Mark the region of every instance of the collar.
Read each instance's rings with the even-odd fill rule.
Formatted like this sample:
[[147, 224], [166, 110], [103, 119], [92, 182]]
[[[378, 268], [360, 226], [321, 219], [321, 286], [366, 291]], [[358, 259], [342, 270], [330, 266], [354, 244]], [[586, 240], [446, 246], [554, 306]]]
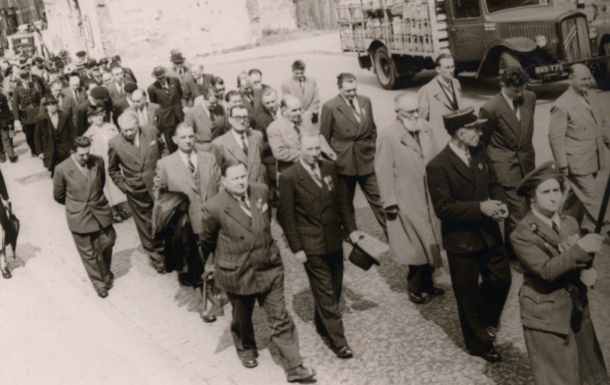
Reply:
[[441, 84], [451, 90], [452, 84], [451, 80], [450, 82], [445, 81], [445, 80], [439, 73], [436, 78]]
[[503, 87], [501, 90], [501, 93], [503, 97], [506, 101], [508, 105], [509, 105], [512, 110], [513, 108], [513, 99], [512, 99], [506, 95], [505, 90]]
[[459, 148], [453, 143], [449, 141], [448, 145], [453, 152], [469, 167], [470, 167], [468, 159], [466, 155], [467, 150], [469, 149], [464, 150]]
[[[185, 153], [179, 149], [177, 151], [180, 157], [185, 164], [188, 164], [188, 157], [190, 155]], [[195, 150], [193, 148], [193, 150], [190, 154], [191, 161], [196, 168], [197, 160], [197, 154]]]
[[72, 160], [79, 169], [80, 170], [84, 172], [86, 169], [86, 163], [84, 167], [75, 159], [74, 155], [71, 155]]
[[[340, 95], [340, 96], [345, 102], [348, 106], [350, 105], [350, 101], [341, 94]], [[356, 95], [353, 100], [355, 106], [359, 106], [358, 102], [358, 98]]]
[[558, 229], [561, 229], [561, 219], [558, 213], [554, 211], [553, 217], [549, 218], [541, 213], [532, 205], [532, 211], [534, 215], [551, 228], [553, 228], [553, 224], [554, 222]]
[[304, 162], [302, 158], [299, 158], [299, 160], [301, 164], [307, 171], [311, 173], [312, 172], [320, 171], [320, 168], [318, 162], [315, 162], [313, 168], [308, 164]]
[[237, 131], [236, 130], [232, 128], [231, 130], [232, 134], [241, 147], [242, 142], [241, 141], [242, 136], [245, 135], [247, 141], [247, 129], [241, 134], [237, 133]]
[[231, 191], [226, 190], [229, 194], [232, 197], [239, 202], [245, 197], [245, 200], [249, 202], [249, 197], [247, 189], [246, 191], [242, 197], [239, 197], [230, 192]]

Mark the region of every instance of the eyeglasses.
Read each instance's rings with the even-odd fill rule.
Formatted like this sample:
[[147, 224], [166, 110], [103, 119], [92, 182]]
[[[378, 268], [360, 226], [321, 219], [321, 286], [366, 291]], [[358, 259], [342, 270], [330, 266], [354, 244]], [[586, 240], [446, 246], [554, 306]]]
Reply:
[[395, 110], [398, 112], [402, 112], [405, 116], [409, 118], [413, 118], [417, 112], [418, 115], [418, 109], [408, 110], [408, 111], [398, 108]]
[[248, 121], [250, 118], [247, 116], [234, 116], [233, 119], [241, 121]]

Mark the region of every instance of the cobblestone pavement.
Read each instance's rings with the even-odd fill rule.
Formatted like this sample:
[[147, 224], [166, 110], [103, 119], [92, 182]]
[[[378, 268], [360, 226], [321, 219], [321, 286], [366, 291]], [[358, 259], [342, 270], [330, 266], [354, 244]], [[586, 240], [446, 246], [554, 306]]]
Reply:
[[[105, 361], [89, 364], [89, 370], [78, 371], [66, 364], [66, 358], [60, 354], [28, 363], [30, 370], [18, 370], [19, 363], [4, 369], [12, 374], [16, 384], [31, 384], [28, 373], [55, 365], [79, 376], [53, 377], [47, 383], [129, 384], [153, 383], [226, 385], [231, 384], [280, 384], [286, 382], [277, 351], [269, 342], [269, 332], [263, 324], [264, 315], [257, 306], [254, 314], [256, 335], [261, 355], [257, 369], [247, 370], [239, 364], [229, 332], [230, 305], [225, 306], [225, 315], [212, 324], [204, 324], [199, 317], [200, 300], [193, 290], [179, 285], [175, 274], [159, 275], [150, 267], [140, 246], [133, 219], [116, 225], [118, 236], [112, 268], [116, 276], [115, 285], [107, 299], [100, 299], [89, 282], [66, 224], [64, 208], [53, 201], [51, 180], [38, 159], [30, 158], [22, 136], [16, 138], [20, 159], [17, 164], [1, 164], [15, 210], [22, 221], [22, 236], [16, 261], [10, 261], [14, 276], [11, 281], [0, 282], [1, 314], [25, 312], [17, 301], [5, 302], [7, 296], [20, 298], [20, 280], [34, 284], [37, 278], [44, 278], [44, 290], [23, 290], [31, 295], [24, 303], [54, 302], [60, 296], [66, 302], [74, 300], [74, 308], [41, 314], [48, 323], [68, 323], [74, 315], [102, 317], [116, 331], [96, 340], [96, 344], [122, 344], [146, 353], [140, 359], [115, 347], [116, 356], [101, 356]], [[518, 264], [512, 263], [513, 283], [502, 318], [496, 345], [505, 359], [494, 365], [466, 354], [461, 334], [447, 264], [436, 272], [435, 281], [447, 291], [444, 296], [432, 298], [426, 305], [416, 306], [409, 301], [406, 292], [406, 266], [396, 264], [389, 254], [386, 242], [362, 195], [358, 194], [356, 203], [359, 228], [379, 239], [375, 249], [382, 265], [366, 272], [346, 262], [342, 307], [347, 338], [355, 353], [354, 360], [337, 359], [316, 332], [313, 323], [313, 300], [304, 269], [294, 261], [277, 223], [272, 223], [272, 232], [280, 248], [285, 268], [286, 303], [298, 329], [301, 352], [307, 366], [315, 368], [319, 384], [380, 385], [439, 384], [443, 385], [532, 384], [532, 378], [520, 324], [517, 294], [523, 280]], [[391, 103], [394, 93], [381, 90], [366, 72], [358, 70], [354, 58], [309, 54], [306, 58], [325, 100], [337, 92], [332, 81], [321, 82], [322, 73], [349, 70], [357, 73], [367, 96], [385, 95], [374, 100], [379, 128], [384, 127], [392, 120]], [[606, 359], [610, 358], [610, 247], [606, 245], [594, 264], [600, 273], [598, 284], [590, 296], [593, 321]], [[0, 315], [3, 327], [0, 333], [0, 352], [10, 355], [6, 342], [28, 346], [35, 352], [38, 340], [62, 348], [62, 341], [50, 340], [41, 321]], [[265, 59], [247, 63], [231, 56], [232, 64], [223, 65], [215, 58], [216, 66], [205, 70], [223, 75], [229, 91], [236, 73], [244, 68], [261, 67], [265, 75], [264, 83], [276, 84], [289, 75], [289, 65], [296, 57]], [[95, 346], [84, 335], [98, 332], [84, 323], [76, 330], [64, 330], [75, 345], [80, 342], [83, 356]], [[479, 105], [495, 92], [494, 86], [483, 84], [479, 93], [466, 81], [465, 90], [471, 103]], [[536, 132], [538, 162], [548, 159], [545, 130]], [[148, 85], [149, 62], [135, 72], [143, 84]], [[553, 85], [539, 93], [558, 96], [563, 86]], [[40, 357], [21, 347], [22, 359]], [[12, 332], [23, 328], [36, 330], [41, 333]], [[73, 354], [70, 363], [78, 362], [79, 355]], [[541, 100], [542, 107], [548, 109], [548, 101]], [[254, 56], [248, 54], [244, 60], [251, 60]]]

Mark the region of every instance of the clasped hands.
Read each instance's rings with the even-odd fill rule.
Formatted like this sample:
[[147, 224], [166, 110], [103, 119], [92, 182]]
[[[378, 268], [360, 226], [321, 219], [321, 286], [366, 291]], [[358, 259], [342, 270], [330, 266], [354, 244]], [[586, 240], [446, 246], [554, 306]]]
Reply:
[[509, 212], [507, 205], [497, 200], [488, 200], [486, 201], [480, 202], [480, 206], [481, 212], [485, 215], [495, 220], [493, 221], [499, 222], [507, 218], [508, 218]]

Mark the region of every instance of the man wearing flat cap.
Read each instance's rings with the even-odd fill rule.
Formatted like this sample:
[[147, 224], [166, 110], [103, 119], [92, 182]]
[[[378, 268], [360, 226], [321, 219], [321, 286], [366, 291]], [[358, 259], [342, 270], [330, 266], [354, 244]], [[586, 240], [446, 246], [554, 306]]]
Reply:
[[36, 151], [38, 155], [43, 161], [45, 167], [54, 175], [55, 167], [66, 159], [70, 157], [72, 148], [73, 142], [76, 137], [76, 131], [71, 119], [63, 112], [58, 109], [58, 102], [53, 95], [49, 95], [42, 100], [44, 111], [37, 117], [35, 132], [35, 141]]
[[510, 288], [511, 274], [498, 223], [508, 217], [507, 201], [491, 161], [479, 139], [481, 134], [480, 126], [485, 120], [479, 120], [472, 107], [442, 116], [445, 127], [451, 138], [449, 144], [426, 165], [426, 172], [428, 187], [436, 215], [441, 220], [443, 245], [447, 253], [453, 288], [457, 303], [460, 322], [466, 348], [471, 355], [479, 356], [492, 363], [502, 360], [500, 354], [495, 350], [492, 342], [499, 324], [499, 319]]
[[183, 98], [183, 90], [178, 78], [169, 76], [166, 68], [159, 66], [154, 68], [152, 75], [156, 80], [148, 89], [149, 100], [159, 105], [159, 128], [171, 153], [178, 149], [171, 139], [173, 135], [173, 129], [180, 123], [184, 121], [184, 116], [183, 107], [186, 107], [186, 102]]
[[590, 316], [587, 291], [595, 282], [598, 273], [591, 267], [593, 254], [601, 250], [604, 239], [603, 235], [591, 233], [581, 237], [579, 224], [574, 218], [559, 213], [562, 208], [564, 179], [559, 164], [549, 160], [526, 176], [517, 188], [517, 193], [531, 200], [530, 210], [510, 236], [516, 253], [525, 270], [523, 284], [519, 292], [521, 319], [526, 344], [536, 385], [575, 384], [607, 384], [610, 380]]
[[77, 110], [78, 117], [77, 136], [81, 136], [86, 132], [90, 125], [87, 114], [89, 109], [94, 106], [104, 107], [105, 111], [104, 122], [110, 122], [111, 116], [112, 106], [107, 88], [103, 86], [95, 86], [89, 91], [88, 98], [79, 104]]

